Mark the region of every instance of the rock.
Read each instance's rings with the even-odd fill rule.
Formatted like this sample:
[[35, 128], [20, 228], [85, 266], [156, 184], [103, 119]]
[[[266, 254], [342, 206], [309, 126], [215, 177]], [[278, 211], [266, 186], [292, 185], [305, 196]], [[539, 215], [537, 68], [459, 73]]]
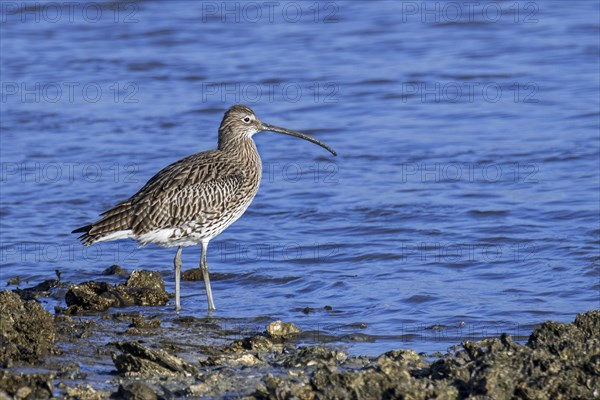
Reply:
[[113, 355], [113, 361], [118, 371], [126, 376], [151, 376], [155, 375], [162, 376], [182, 376], [199, 375], [199, 371], [193, 366], [176, 357], [169, 354], [163, 350], [155, 350], [147, 348], [135, 342], [119, 342], [116, 347], [125, 354]]
[[182, 272], [182, 277], [180, 278], [184, 281], [198, 281], [203, 280], [203, 276], [202, 272], [200, 268], [194, 268]]
[[246, 354], [221, 355], [214, 357], [209, 357], [206, 361], [202, 362], [202, 365], [207, 366], [219, 366], [223, 365], [232, 367], [247, 366], [247, 367], [265, 363], [260, 360], [254, 355], [249, 353], [244, 353]]
[[229, 347], [231, 351], [238, 352], [248, 350], [258, 352], [265, 352], [271, 350], [274, 346], [272, 342], [267, 338], [263, 335], [254, 335], [256, 336], [249, 337], [239, 340], [234, 341]]
[[15, 285], [19, 285], [21, 282], [21, 281], [20, 277], [16, 276], [18, 277], [14, 277], [9, 280], [8, 279], [7, 286]]
[[72, 285], [65, 295], [66, 302], [69, 307], [66, 312], [68, 314], [76, 314], [82, 311], [93, 312], [104, 311], [111, 307], [122, 307], [136, 305], [144, 306], [161, 305], [166, 304], [169, 298], [168, 294], [165, 290], [164, 282], [159, 273], [152, 271], [145, 271], [137, 270], [132, 272], [126, 283], [121, 285], [114, 285], [103, 282], [88, 281], [77, 285]]
[[137, 316], [132, 319], [132, 322], [130, 326], [131, 328], [146, 329], [156, 329], [160, 327], [161, 323], [159, 319], [146, 320], [141, 316]]
[[581, 330], [588, 339], [594, 337], [598, 337], [600, 333], [600, 310], [594, 310], [589, 312], [580, 314], [577, 315], [573, 325], [577, 326]]
[[104, 270], [101, 274], [106, 276], [113, 275], [127, 275], [127, 271], [118, 265], [112, 265]]
[[113, 285], [103, 282], [88, 281], [77, 285], [72, 285], [67, 292], [65, 296], [66, 305], [70, 307], [67, 311], [67, 314], [74, 314], [77, 312], [72, 312], [76, 306], [76, 310], [81, 309], [87, 311], [104, 311], [111, 307], [117, 306], [132, 305], [124, 302], [123, 299], [120, 302], [117, 297], [110, 293], [116, 291]]
[[357, 371], [338, 371], [335, 367], [325, 366], [318, 368], [314, 373], [310, 381], [310, 385], [317, 398], [373, 399], [390, 398], [430, 399], [434, 398], [445, 399], [455, 399], [459, 397], [458, 390], [444, 381], [433, 383], [427, 379], [418, 379], [412, 376], [410, 371], [400, 363], [393, 367], [389, 365], [383, 368], [371, 366]]
[[116, 399], [129, 400], [158, 400], [158, 395], [152, 388], [145, 384], [138, 381], [120, 385], [117, 392], [112, 397]]
[[50, 353], [53, 348], [56, 334], [51, 314], [35, 301], [24, 301], [14, 292], [6, 290], [0, 293], [0, 362], [4, 363], [9, 359], [30, 362], [34, 362]]
[[[360, 399], [398, 398], [415, 399], [541, 399], [600, 398], [600, 311], [593, 311], [578, 315], [574, 323], [545, 322], [532, 333], [526, 345], [516, 344], [508, 334], [475, 342], [466, 341], [434, 363], [427, 361], [432, 355], [420, 355], [411, 350], [393, 350], [376, 357], [354, 357], [337, 348], [329, 346], [299, 346], [283, 340], [300, 333], [295, 325], [276, 321], [267, 327], [268, 332], [222, 344], [222, 338], [238, 334], [239, 330], [223, 329], [218, 324], [228, 322], [208, 317], [164, 317], [170, 329], [155, 329], [148, 341], [162, 344], [160, 350], [139, 342], [125, 341], [104, 346], [106, 342], [123, 335], [121, 328], [131, 325], [124, 335], [160, 327], [158, 316], [147, 316], [136, 310], [119, 310], [112, 314], [106, 313], [97, 318], [74, 318], [62, 314], [32, 325], [36, 330], [56, 324], [56, 335], [66, 342], [56, 347], [68, 352], [56, 360], [50, 359], [32, 367], [53, 370], [53, 374], [16, 374], [13, 369], [23, 370], [22, 364], [7, 359], [0, 370], [0, 399], [49, 398], [56, 382], [55, 395], [76, 399], [106, 399], [110, 394], [100, 390], [117, 381], [121, 384], [112, 399], [181, 398], [313, 399], [329, 398]], [[138, 290], [163, 291], [159, 274], [135, 273], [126, 285], [113, 285], [97, 283], [84, 286], [91, 305], [99, 297], [110, 304], [135, 303]], [[5, 328], [5, 316], [22, 306], [27, 312], [19, 311], [17, 315], [32, 314], [25, 305], [44, 311], [37, 303], [24, 301], [10, 291], [0, 292], [0, 327]], [[100, 375], [87, 367], [82, 374], [79, 365], [105, 365], [111, 356], [121, 377], [108, 376], [106, 367]], [[17, 333], [14, 340], [1, 339], [0, 350], [30, 334]], [[191, 364], [176, 356], [186, 351], [186, 357], [201, 356], [204, 361]], [[70, 387], [64, 382], [70, 382], [80, 386]], [[171, 328], [178, 332], [173, 340]], [[93, 340], [80, 340], [91, 335]], [[28, 343], [25, 348], [38, 348]], [[361, 329], [356, 323], [352, 329]]]
[[[243, 397], [244, 394], [250, 394], [252, 390], [258, 383], [255, 376], [250, 377], [243, 373], [240, 373], [240, 368], [230, 368], [220, 366], [196, 379], [193, 383], [189, 384], [185, 390], [177, 391], [174, 393], [176, 398], [194, 398], [211, 399], [215, 398], [224, 399], [244, 399], [249, 400], [252, 399]], [[244, 371], [248, 369], [241, 369]]]
[[88, 384], [86, 385], [79, 385], [75, 387], [66, 387], [65, 391], [69, 400], [102, 400], [107, 398], [109, 393], [101, 391], [96, 390]]
[[[65, 364], [61, 363], [57, 372], [56, 373], [56, 378], [63, 379], [73, 380], [80, 379], [84, 379], [88, 376], [84, 373], [82, 373], [79, 364], [75, 362], [71, 364]], [[84, 391], [88, 389], [82, 387], [81, 389]], [[74, 390], [77, 388], [71, 388]]]
[[165, 286], [164, 281], [158, 272], [152, 271], [135, 270], [131, 274], [126, 284], [127, 291], [135, 300], [135, 304], [143, 306], [156, 305], [162, 305], [166, 304], [169, 298], [168, 294], [165, 290]]
[[317, 367], [307, 381], [300, 376], [289, 378], [266, 376], [254, 394], [256, 398], [282, 399], [287, 398], [330, 398], [363, 399], [396, 398], [427, 399], [485, 398], [502, 399], [520, 398], [545, 399], [598, 398], [600, 394], [600, 311], [579, 314], [573, 324], [546, 322], [533, 332], [525, 346], [513, 342], [509, 335], [503, 334], [499, 338], [487, 339], [477, 342], [463, 342], [462, 348], [453, 355], [428, 365], [413, 350], [396, 350], [388, 352], [362, 366], [349, 368], [345, 367], [349, 360], [339, 359], [331, 349], [315, 347], [303, 348], [283, 354], [276, 362], [287, 367]]
[[22, 299], [27, 300], [31, 300], [35, 299], [40, 296], [48, 296], [51, 289], [62, 286], [58, 280], [54, 279], [50, 279], [42, 282], [32, 287], [27, 288], [23, 289], [15, 289], [15, 293], [17, 293]]
[[393, 350], [383, 354], [378, 357], [376, 361], [378, 365], [382, 365], [389, 362], [398, 363], [415, 368], [420, 368], [426, 366], [422, 359], [415, 351], [411, 350]]
[[503, 334], [498, 338], [483, 340], [479, 342], [463, 342], [463, 350], [457, 352], [455, 357], [436, 361], [430, 368], [432, 379], [446, 379], [466, 394], [488, 396], [493, 398], [592, 398], [600, 393], [600, 354], [600, 336], [594, 330], [600, 323], [600, 313], [596, 311], [578, 315], [574, 324], [547, 322], [543, 324], [530, 335], [527, 345], [523, 346], [513, 342], [509, 335]]
[[[256, 389], [255, 397], [262, 399], [288, 399], [311, 400], [315, 399], [316, 396], [311, 386], [302, 381], [296, 380], [287, 380], [277, 376], [268, 375], [265, 379], [265, 385]], [[337, 399], [341, 397], [333, 397]]]
[[267, 325], [266, 330], [267, 333], [270, 337], [279, 339], [288, 340], [292, 338], [301, 332], [300, 328], [298, 328], [295, 324], [287, 322], [283, 322], [278, 320]]
[[5, 370], [0, 370], [0, 398], [2, 398], [3, 391], [7, 396], [11, 396], [15, 399], [48, 399], [53, 397], [53, 386], [52, 382], [53, 376], [50, 374], [37, 374], [39, 373], [29, 374], [15, 373]]
[[159, 273], [155, 271], [134, 270], [129, 277], [126, 283], [127, 288], [128, 287], [149, 289], [152, 290], [163, 290], [164, 292], [165, 285], [163, 280]]
[[308, 367], [320, 365], [338, 365], [345, 362], [349, 356], [345, 352], [323, 346], [309, 346], [307, 347], [301, 347], [283, 355], [283, 359], [281, 362], [284, 366], [296, 368], [304, 367]]
[[140, 315], [131, 318], [131, 323], [124, 333], [131, 336], [140, 335], [152, 335], [157, 333], [156, 331], [161, 325], [161, 321], [158, 319], [153, 319], [147, 320]]
[[560, 355], [564, 352], [569, 352], [574, 349], [571, 346], [575, 343], [583, 343], [586, 338], [586, 334], [579, 329], [576, 325], [554, 322], [545, 322], [531, 334], [527, 344], [534, 349], [541, 349], [555, 355]]

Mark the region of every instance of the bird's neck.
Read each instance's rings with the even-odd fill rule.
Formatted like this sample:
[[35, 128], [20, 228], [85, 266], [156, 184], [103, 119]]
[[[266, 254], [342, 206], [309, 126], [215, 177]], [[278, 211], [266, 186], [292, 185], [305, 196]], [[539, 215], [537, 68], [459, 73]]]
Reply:
[[242, 165], [246, 166], [248, 171], [256, 171], [256, 172], [260, 178], [262, 170], [262, 163], [254, 141], [250, 138], [239, 138], [225, 140], [219, 140], [219, 145], [218, 149], [237, 159]]

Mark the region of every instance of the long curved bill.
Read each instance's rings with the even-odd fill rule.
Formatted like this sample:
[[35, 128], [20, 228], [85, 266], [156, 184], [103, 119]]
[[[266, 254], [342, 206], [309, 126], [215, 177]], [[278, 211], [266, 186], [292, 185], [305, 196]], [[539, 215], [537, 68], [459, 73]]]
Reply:
[[266, 131], [270, 131], [284, 134], [300, 138], [316, 144], [324, 148], [336, 157], [337, 153], [330, 147], [324, 143], [312, 137], [302, 133], [295, 131], [290, 130], [261, 122], [261, 130]]

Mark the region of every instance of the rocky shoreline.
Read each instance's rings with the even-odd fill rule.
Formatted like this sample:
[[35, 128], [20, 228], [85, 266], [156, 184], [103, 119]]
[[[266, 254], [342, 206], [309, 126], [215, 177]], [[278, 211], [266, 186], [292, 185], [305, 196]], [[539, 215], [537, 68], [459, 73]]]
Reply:
[[[0, 399], [41, 399], [54, 397], [69, 399], [163, 399], [186, 398], [307, 399], [337, 398], [353, 399], [405, 398], [410, 399], [600, 399], [600, 311], [596, 310], [578, 315], [573, 323], [545, 322], [531, 334], [526, 345], [515, 343], [508, 334], [475, 342], [465, 341], [452, 353], [437, 359], [425, 359], [412, 350], [394, 350], [376, 357], [352, 356], [337, 347], [320, 345], [304, 346], [297, 344], [300, 331], [293, 323], [276, 321], [266, 325], [265, 330], [233, 340], [224, 340], [232, 335], [213, 318], [177, 317], [164, 323], [159, 316], [144, 315], [123, 307], [132, 306], [164, 305], [169, 298], [160, 274], [149, 271], [133, 271], [124, 284], [116, 285], [92, 281], [64, 287], [66, 307], [58, 307], [54, 316], [46, 310], [34, 299], [63, 284], [57, 280], [49, 280], [29, 289], [0, 292]], [[122, 270], [114, 267], [106, 273], [123, 274]]]

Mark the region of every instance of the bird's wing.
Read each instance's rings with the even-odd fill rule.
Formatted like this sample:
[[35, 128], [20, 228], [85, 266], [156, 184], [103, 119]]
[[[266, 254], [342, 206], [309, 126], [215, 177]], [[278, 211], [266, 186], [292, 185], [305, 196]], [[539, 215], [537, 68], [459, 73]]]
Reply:
[[180, 227], [187, 223], [193, 222], [201, 226], [209, 225], [242, 199], [241, 190], [248, 178], [239, 164], [219, 151], [215, 150], [196, 154], [181, 160], [165, 168], [148, 181], [146, 185], [130, 199], [132, 205], [130, 226], [135, 234], [142, 234], [156, 229], [176, 227]]

